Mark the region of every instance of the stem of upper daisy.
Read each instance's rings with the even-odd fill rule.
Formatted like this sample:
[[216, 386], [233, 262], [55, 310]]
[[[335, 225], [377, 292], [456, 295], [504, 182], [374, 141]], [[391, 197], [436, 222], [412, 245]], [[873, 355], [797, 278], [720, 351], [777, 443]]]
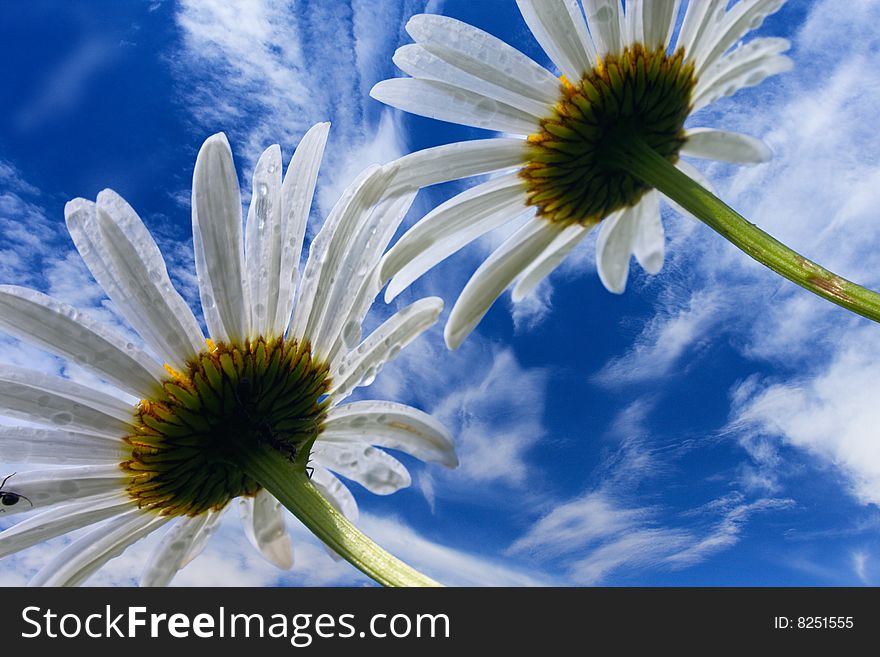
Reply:
[[612, 155], [615, 164], [666, 195], [755, 260], [782, 276], [825, 299], [876, 322], [880, 322], [880, 294], [840, 277], [794, 251], [751, 223], [640, 140], [630, 138]]
[[357, 568], [383, 586], [412, 587], [441, 586], [437, 582], [419, 572], [387, 552], [372, 541], [331, 505], [314, 487], [301, 467], [295, 467], [285, 455], [268, 448], [241, 453], [240, 467], [273, 495], [322, 541]]

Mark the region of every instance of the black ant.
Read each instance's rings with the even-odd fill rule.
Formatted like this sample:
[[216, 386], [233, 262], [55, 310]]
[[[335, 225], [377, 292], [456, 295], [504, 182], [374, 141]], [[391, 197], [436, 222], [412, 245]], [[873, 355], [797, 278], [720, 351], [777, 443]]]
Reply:
[[[260, 438], [274, 448], [285, 454], [291, 463], [295, 463], [297, 456], [297, 447], [290, 442], [285, 440], [278, 434], [267, 420], [262, 418], [256, 418], [252, 415], [253, 405], [250, 400], [253, 388], [250, 380], [243, 376], [235, 385], [235, 396], [238, 408], [243, 414], [246, 420], [256, 428]], [[307, 477], [311, 479], [314, 469], [306, 466]]]
[[25, 499], [32, 507], [34, 506], [30, 499], [23, 495], [9, 491], [4, 491], [3, 488], [8, 480], [17, 473], [12, 474], [7, 476], [0, 485], [0, 505], [5, 506], [14, 506], [18, 504], [20, 500]]

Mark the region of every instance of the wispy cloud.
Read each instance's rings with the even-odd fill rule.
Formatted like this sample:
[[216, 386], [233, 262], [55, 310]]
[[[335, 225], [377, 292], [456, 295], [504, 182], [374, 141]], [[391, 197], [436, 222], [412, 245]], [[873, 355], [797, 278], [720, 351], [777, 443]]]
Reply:
[[629, 352], [610, 361], [594, 376], [594, 381], [605, 386], [618, 386], [664, 378], [677, 365], [688, 351], [697, 348], [701, 342], [706, 340], [706, 330], [722, 320], [723, 310], [714, 293], [694, 293], [684, 303], [679, 299], [661, 302], [659, 311], [644, 327]]
[[406, 18], [421, 4], [410, 0], [403, 3], [390, 1], [341, 3], [303, 0], [282, 4], [258, 0], [234, 7], [221, 1], [182, 2], [176, 12], [184, 46], [174, 62], [193, 117], [207, 132], [227, 131], [247, 164], [252, 165], [262, 150], [274, 142], [291, 149], [310, 126], [319, 121], [332, 121], [333, 127], [318, 200], [325, 211], [355, 172], [376, 161], [386, 161], [401, 154], [401, 142], [390, 115], [380, 122], [381, 106], [368, 99], [368, 89], [384, 75]]
[[786, 508], [792, 505], [792, 500], [762, 499], [748, 503], [737, 497], [737, 504], [729, 504], [731, 498], [723, 498], [699, 510], [699, 514], [690, 513], [692, 523], [685, 524], [680, 518], [675, 525], [662, 522], [661, 509], [627, 505], [606, 491], [597, 491], [559, 505], [535, 523], [526, 534], [510, 546], [508, 554], [529, 554], [540, 561], [555, 561], [562, 566], [572, 582], [589, 585], [600, 584], [626, 567], [628, 572], [650, 569], [678, 569], [692, 566], [737, 543], [749, 517], [757, 512]]

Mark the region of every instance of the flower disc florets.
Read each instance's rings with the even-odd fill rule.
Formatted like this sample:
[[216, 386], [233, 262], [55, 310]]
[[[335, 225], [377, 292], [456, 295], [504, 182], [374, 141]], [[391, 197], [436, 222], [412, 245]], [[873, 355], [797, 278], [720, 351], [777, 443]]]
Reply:
[[527, 183], [528, 204], [538, 207], [538, 214], [554, 222], [588, 225], [596, 224], [611, 212], [636, 204], [649, 187], [615, 165], [615, 156], [626, 149], [628, 142], [638, 138], [670, 161], [677, 162], [679, 150], [685, 141], [684, 123], [691, 110], [692, 93], [696, 82], [693, 64], [685, 61], [683, 49], [669, 56], [665, 49], [647, 50], [638, 44], [624, 50], [620, 56], [609, 55], [598, 66], [573, 84], [563, 78], [562, 99], [556, 104], [554, 114], [541, 122], [542, 132], [530, 136], [529, 163], [521, 172]]
[[312, 444], [322, 429], [328, 401], [322, 398], [330, 387], [328, 365], [313, 359], [309, 345], [292, 340], [259, 338], [242, 344], [209, 343], [209, 349], [188, 363], [183, 373], [169, 369], [171, 375], [155, 398], [141, 401], [136, 412], [136, 432], [126, 439], [132, 447], [132, 458], [121, 465], [133, 478], [127, 490], [141, 507], [151, 508], [167, 515], [195, 515], [225, 506], [232, 498], [256, 494], [260, 487], [237, 466], [243, 451], [268, 447], [280, 451], [296, 463], [305, 464]]

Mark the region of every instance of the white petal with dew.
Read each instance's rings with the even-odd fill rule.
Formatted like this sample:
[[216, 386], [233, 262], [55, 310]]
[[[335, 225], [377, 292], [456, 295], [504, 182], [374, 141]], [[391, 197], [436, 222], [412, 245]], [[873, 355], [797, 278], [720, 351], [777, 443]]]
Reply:
[[343, 476], [360, 484], [373, 493], [379, 495], [391, 494], [411, 484], [411, 478], [406, 468], [398, 461], [383, 451], [363, 443], [359, 444], [350, 442], [346, 444], [316, 441], [312, 452], [315, 462]]
[[[345, 265], [352, 262], [350, 256], [355, 238], [372, 215], [373, 207], [387, 190], [396, 170], [393, 164], [386, 167], [375, 166], [365, 170], [334, 207], [323, 227], [312, 242], [291, 327], [293, 337], [310, 339], [313, 352], [324, 359], [339, 335], [318, 334], [325, 316], [336, 311], [330, 304], [338, 286], [356, 286], [361, 283], [346, 277]], [[361, 254], [354, 254], [355, 259]]]
[[253, 175], [252, 193], [245, 230], [245, 260], [248, 280], [250, 285], [250, 313], [251, 325], [248, 332], [250, 338], [267, 335], [270, 322], [274, 322], [277, 311], [281, 254], [282, 171], [281, 150], [277, 144], [266, 149], [258, 160]]
[[121, 437], [131, 432], [131, 422], [134, 418], [132, 407], [117, 399], [93, 389], [68, 380], [31, 370], [0, 364], [0, 413], [56, 428], [82, 430], [112, 437]]
[[163, 257], [158, 247], [138, 215], [124, 199], [112, 190], [106, 188], [98, 195], [96, 204], [98, 224], [103, 235], [106, 251], [110, 256], [120, 285], [124, 285], [140, 303], [142, 314], [147, 316], [138, 318], [140, 323], [152, 322], [152, 329], [172, 352], [162, 354], [175, 358], [181, 363], [203, 347], [204, 337], [200, 326], [188, 305], [171, 283]]
[[624, 16], [621, 0], [583, 0], [583, 6], [590, 33], [599, 57], [604, 58], [609, 54], [619, 54], [623, 52]]
[[629, 271], [630, 262], [637, 233], [639, 227], [637, 206], [607, 218], [602, 222], [597, 242], [597, 270], [601, 281], [608, 291], [621, 295], [625, 290]]
[[328, 393], [336, 405], [357, 387], [370, 385], [384, 364], [395, 358], [403, 348], [436, 322], [443, 308], [443, 300], [437, 297], [428, 297], [419, 300], [397, 312], [382, 324], [353, 350], [337, 359], [331, 368], [331, 375], [334, 385]]
[[283, 570], [288, 570], [293, 567], [294, 559], [291, 540], [286, 528], [285, 511], [280, 502], [265, 489], [261, 489], [253, 498], [239, 498], [239, 511], [244, 531], [249, 540], [270, 563]]
[[[412, 204], [418, 192], [418, 190], [392, 195], [379, 202], [372, 212], [378, 218], [375, 235], [371, 235], [372, 227], [364, 227], [361, 232], [366, 241], [362, 250], [353, 249], [352, 253], [358, 256], [359, 263], [352, 285], [339, 288], [345, 293], [338, 306], [331, 302], [330, 307], [339, 309], [328, 316], [339, 325], [327, 329], [329, 335], [338, 335], [327, 356], [328, 360], [333, 361], [337, 355], [354, 347], [361, 341], [361, 326], [364, 319], [382, 286], [378, 276], [379, 259], [394, 235]], [[359, 285], [356, 279], [360, 279]]]
[[370, 92], [372, 98], [407, 112], [443, 121], [501, 132], [525, 135], [537, 132], [539, 127], [537, 120], [531, 115], [509, 105], [470, 91], [442, 82], [409, 78], [394, 78], [377, 83]]
[[[16, 473], [7, 480], [4, 491], [16, 493], [29, 499], [12, 506], [0, 506], [0, 515], [9, 515], [79, 499], [112, 494], [124, 494], [130, 480], [130, 475], [122, 470], [117, 463], [113, 465], [97, 465], [33, 470]], [[4, 478], [13, 473], [3, 473]]]
[[162, 361], [180, 365], [203, 346], [201, 330], [188, 307], [170, 283], [162, 256], [135, 212], [121, 198], [109, 189], [99, 194], [99, 205], [79, 198], [65, 204], [65, 215], [68, 229], [81, 256], [98, 282], [128, 322]]
[[633, 245], [633, 253], [641, 266], [647, 273], [653, 275], [660, 272], [664, 263], [665, 255], [665, 234], [660, 213], [659, 194], [655, 191], [650, 191], [636, 207], [638, 227]]
[[0, 425], [0, 461], [15, 463], [32, 463], [50, 465], [106, 464], [118, 464], [131, 457], [131, 447], [119, 438], [111, 438], [73, 431], [55, 430], [30, 427], [10, 426]]
[[536, 121], [547, 115], [550, 111], [553, 100], [541, 102], [523, 96], [493, 82], [477, 76], [464, 71], [450, 63], [418, 44], [407, 44], [398, 49], [393, 56], [393, 62], [400, 70], [416, 79], [438, 81], [483, 96], [508, 105], [533, 117]]
[[686, 60], [691, 61], [695, 54], [696, 45], [706, 38], [706, 34], [712, 33], [723, 16], [728, 0], [704, 0], [700, 1], [689, 1], [674, 50], [684, 49]]
[[558, 267], [571, 252], [586, 236], [590, 232], [590, 228], [575, 224], [565, 228], [528, 268], [524, 270], [516, 284], [512, 293], [512, 301], [519, 302], [525, 298], [553, 271]]
[[722, 59], [699, 79], [694, 95], [694, 112], [723, 97], [732, 95], [741, 89], [757, 85], [770, 76], [785, 72], [792, 69], [794, 65], [791, 59], [778, 53], [786, 51], [791, 46], [787, 40], [776, 38], [755, 39], [755, 40], [738, 48]]
[[0, 286], [0, 328], [19, 338], [86, 367], [134, 396], [147, 397], [152, 395], [165, 376], [165, 371], [155, 360], [114, 332], [93, 321], [72, 307], [33, 290], [11, 286]]
[[427, 271], [457, 251], [486, 233], [516, 218], [528, 210], [523, 180], [516, 174], [506, 174], [471, 188], [447, 201], [430, 212], [401, 237], [383, 258], [379, 274], [383, 281], [392, 279], [385, 296], [387, 303]]
[[680, 0], [647, 0], [642, 4], [644, 40], [642, 43], [651, 49], [658, 47], [667, 48], [678, 16]]
[[8, 528], [0, 533], [0, 558], [4, 557], [50, 539], [102, 521], [108, 518], [130, 511], [135, 504], [131, 498], [118, 492], [98, 496], [94, 496], [64, 504], [27, 518]]
[[240, 342], [245, 337], [250, 321], [249, 291], [246, 279], [242, 234], [241, 200], [237, 176], [230, 147], [224, 134], [218, 133], [207, 139], [199, 151], [194, 172], [192, 198], [192, 214], [195, 261], [204, 316], [212, 338], [226, 342]]
[[219, 526], [221, 521], [229, 506], [228, 505], [218, 510], [209, 510], [201, 515], [207, 516], [207, 520], [189, 547], [182, 560], [180, 566], [181, 570], [201, 553], [209, 540]]
[[459, 142], [426, 149], [409, 154], [397, 160], [398, 172], [391, 189], [406, 187], [419, 188], [454, 180], [522, 166], [527, 162], [527, 143], [524, 139], [514, 138], [494, 138]]
[[544, 251], [564, 228], [542, 219], [533, 218], [498, 248], [481, 266], [470, 279], [455, 304], [444, 331], [445, 340], [450, 349], [456, 349], [473, 330], [495, 301], [511, 283]]
[[406, 26], [406, 30], [418, 44], [441, 59], [463, 71], [526, 98], [545, 104], [551, 104], [558, 100], [560, 89], [559, 80], [544, 68], [505, 42], [468, 24], [450, 17], [428, 14], [421, 14], [411, 17]]
[[290, 162], [282, 184], [281, 223], [280, 247], [281, 251], [276, 314], [269, 328], [269, 335], [282, 335], [290, 322], [299, 274], [300, 261], [305, 232], [315, 189], [318, 173], [329, 133], [330, 123], [318, 123], [309, 130], [300, 142]]
[[[384, 199], [363, 212], [354, 232], [348, 237], [344, 255], [339, 261], [336, 272], [332, 274], [336, 283], [330, 288], [325, 304], [326, 309], [317, 328], [310, 335], [315, 347], [332, 359], [333, 346], [351, 330], [355, 321], [359, 327], [362, 317], [350, 317], [358, 298], [358, 294], [364, 285], [369, 285], [374, 279], [372, 275], [388, 243], [396, 232], [416, 196], [411, 192]], [[354, 346], [358, 340], [349, 340], [349, 345]], [[366, 312], [369, 308], [361, 308], [357, 313]]]
[[159, 544], [152, 552], [143, 569], [139, 583], [141, 587], [163, 587], [168, 585], [183, 566], [183, 562], [195, 543], [199, 541], [205, 527], [211, 517], [210, 513], [203, 513], [197, 516], [180, 518], [175, 523], [164, 535]]
[[719, 161], [743, 164], [755, 164], [769, 161], [773, 154], [769, 147], [762, 140], [743, 134], [705, 128], [693, 128], [686, 131], [687, 140], [681, 150], [682, 155]]
[[29, 586], [77, 586], [84, 582], [107, 562], [121, 554], [130, 546], [168, 522], [172, 518], [147, 511], [136, 509], [120, 515], [66, 547], [30, 581]]
[[599, 62], [583, 16], [576, 0], [517, 0], [517, 4], [524, 19], [538, 42], [553, 62], [567, 79], [573, 83], [581, 78], [583, 74], [591, 70]]
[[695, 46], [697, 67], [695, 72], [698, 77], [711, 66], [738, 41], [749, 32], [757, 29], [762, 25], [765, 18], [779, 10], [786, 0], [740, 0], [731, 7], [723, 16], [710, 32], [703, 32], [703, 38]]
[[354, 441], [403, 451], [420, 460], [439, 464], [452, 468], [457, 467], [458, 462], [452, 437], [442, 424], [430, 415], [412, 407], [388, 401], [358, 401], [333, 408], [328, 413], [324, 429], [318, 441], [343, 442]]

